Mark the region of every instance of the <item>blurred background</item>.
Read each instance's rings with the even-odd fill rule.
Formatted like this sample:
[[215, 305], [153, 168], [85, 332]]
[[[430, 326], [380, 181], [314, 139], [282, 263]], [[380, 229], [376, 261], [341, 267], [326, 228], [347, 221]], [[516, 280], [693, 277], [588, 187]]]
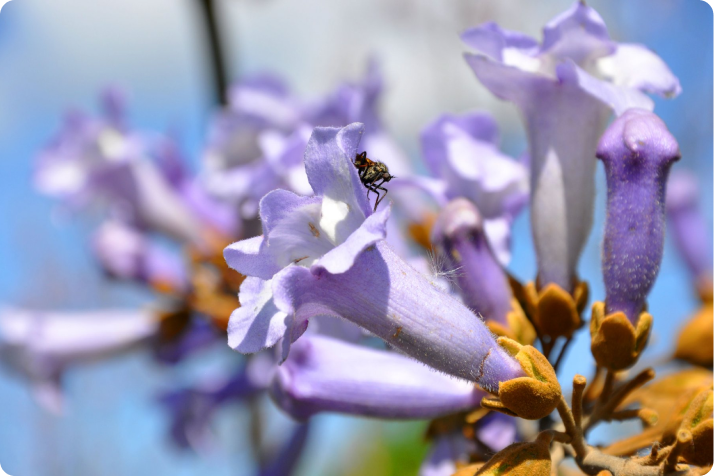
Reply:
[[[93, 219], [59, 214], [56, 202], [33, 191], [31, 176], [36, 153], [59, 128], [63, 115], [70, 107], [96, 112], [98, 93], [107, 85], [118, 85], [128, 91], [130, 123], [138, 129], [171, 131], [196, 170], [210, 120], [216, 108], [204, 29], [197, 0], [64, 0], [13, 0], [0, 13], [0, 304], [46, 309], [67, 310], [141, 306], [151, 301], [152, 295], [138, 286], [108, 281], [96, 266], [88, 246]], [[496, 99], [479, 84], [463, 60], [459, 32], [490, 19], [504, 27], [540, 38], [542, 25], [572, 4], [569, 0], [534, 2], [527, 0], [368, 0], [335, 2], [328, 0], [223, 0], [216, 3], [229, 76], [234, 79], [265, 71], [277, 74], [301, 97], [317, 97], [333, 89], [341, 80], [359, 80], [372, 56], [380, 61], [386, 84], [380, 110], [387, 128], [413, 160], [420, 163], [418, 133], [440, 113], [484, 109], [494, 114], [502, 130], [502, 149], [518, 157], [527, 145], [515, 107]], [[235, 355], [227, 348], [174, 368], [160, 367], [143, 351], [71, 369], [66, 376], [67, 405], [63, 416], [53, 416], [37, 406], [26, 383], [4, 371], [0, 376], [0, 465], [11, 475], [251, 475], [248, 443], [239, 429], [247, 424], [244, 407], [222, 407], [213, 422], [218, 447], [204, 454], [177, 450], [168, 439], [168, 416], [157, 408], [156, 395], [177, 382], [189, 383], [200, 374], [230, 366]], [[712, 230], [712, 9], [701, 0], [592, 0], [587, 3], [599, 11], [616, 41], [643, 43], [660, 55], [681, 81], [683, 93], [671, 102], [655, 98], [656, 109], [680, 144], [683, 159], [673, 167], [692, 170], [699, 179], [704, 213]], [[426, 450], [423, 423], [385, 423], [335, 416], [318, 416], [299, 469], [300, 475], [414, 474]], [[684, 267], [667, 241], [662, 268], [649, 302], [656, 320], [648, 355], [656, 360], [672, 351], [670, 339], [696, 304]], [[592, 297], [604, 297], [599, 250], [604, 212], [605, 177], [599, 167], [595, 228], [581, 262], [580, 276], [590, 282]], [[536, 271], [526, 212], [515, 223], [512, 273], [523, 279], [531, 279]], [[587, 332], [580, 332], [559, 375], [564, 381], [592, 366]], [[608, 437], [606, 428], [595, 439]]]

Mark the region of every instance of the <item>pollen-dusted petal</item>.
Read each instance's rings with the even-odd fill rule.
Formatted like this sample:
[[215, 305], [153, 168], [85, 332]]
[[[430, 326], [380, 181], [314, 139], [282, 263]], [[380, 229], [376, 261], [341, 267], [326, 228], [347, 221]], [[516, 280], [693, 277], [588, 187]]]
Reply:
[[356, 415], [395, 419], [432, 418], [475, 407], [486, 393], [472, 384], [445, 375], [397, 353], [368, 348], [317, 335], [309, 335], [292, 344], [290, 356], [278, 369], [271, 386], [271, 395], [281, 408], [297, 419], [303, 419], [320, 412], [335, 412]]
[[266, 281], [256, 277], [247, 277], [241, 286], [239, 295], [242, 307], [237, 308], [231, 315], [228, 326], [228, 343], [231, 348], [242, 353], [255, 353], [263, 349], [271, 347], [287, 334], [291, 323], [291, 317], [277, 308], [273, 300], [272, 281]]
[[351, 233], [345, 242], [340, 244], [323, 255], [313, 266], [314, 271], [320, 268], [332, 274], [339, 274], [348, 270], [353, 264], [358, 255], [365, 249], [386, 238], [387, 221], [390, 215], [391, 207], [385, 207], [370, 216], [362, 223], [358, 229]]

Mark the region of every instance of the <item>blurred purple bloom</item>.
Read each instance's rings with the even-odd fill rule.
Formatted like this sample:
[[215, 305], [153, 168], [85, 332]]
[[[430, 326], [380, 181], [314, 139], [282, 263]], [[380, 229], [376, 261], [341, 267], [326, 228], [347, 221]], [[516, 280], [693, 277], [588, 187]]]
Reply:
[[265, 367], [262, 362], [266, 356], [260, 355], [253, 359], [256, 363], [250, 362], [229, 378], [215, 376], [204, 380], [195, 386], [165, 393], [160, 396], [160, 402], [169, 410], [171, 417], [171, 438], [181, 448], [192, 448], [199, 451], [209, 448], [212, 444], [211, 439], [210, 424], [213, 416], [219, 407], [228, 403], [242, 401], [252, 397], [265, 390], [267, 382], [264, 375]]
[[248, 277], [241, 287], [241, 307], [232, 314], [228, 329], [230, 346], [241, 352], [252, 353], [283, 340], [283, 360], [287, 357], [289, 346], [304, 332], [311, 317], [322, 315], [339, 316], [358, 324], [406, 353], [440, 370], [478, 383], [490, 390], [496, 390], [498, 382], [522, 375], [522, 369], [496, 342], [481, 320], [460, 303], [439, 289], [401, 260], [383, 242], [389, 208], [383, 208], [374, 215], [352, 160], [356, 154], [363, 128], [359, 123], [341, 129], [316, 127], [305, 152], [305, 166], [315, 197], [300, 197], [284, 190], [273, 191], [261, 200], [262, 236], [238, 242], [226, 248], [224, 255], [230, 266]]
[[422, 152], [434, 180], [419, 178], [413, 182], [421, 186], [433, 196], [442, 207], [453, 198], [465, 197], [477, 206], [485, 220], [485, 230], [493, 249], [504, 264], [510, 259], [510, 225], [513, 219], [528, 201], [528, 180], [527, 169], [520, 163], [498, 151], [498, 128], [491, 115], [476, 112], [459, 116], [443, 115], [424, 129], [421, 135]]
[[310, 423], [306, 422], [295, 426], [288, 438], [276, 454], [272, 455], [267, 465], [259, 471], [259, 476], [288, 476], [292, 474], [305, 447], [309, 435]]
[[170, 339], [161, 338], [157, 336], [153, 343], [154, 358], [160, 362], [166, 364], [176, 364], [182, 361], [187, 357], [193, 355], [197, 352], [210, 347], [215, 344], [225, 342], [225, 333], [218, 330], [216, 326], [201, 318], [192, 318], [185, 328], [181, 332], [178, 336]]
[[475, 449], [475, 444], [471, 441], [466, 440], [461, 432], [453, 432], [455, 433], [439, 435], [434, 441], [427, 456], [421, 465], [418, 476], [452, 476], [457, 470], [456, 462], [465, 463], [469, 462], [470, 455]]
[[666, 199], [666, 213], [671, 225], [671, 229], [675, 244], [695, 280], [712, 280], [712, 258], [709, 228], [699, 207], [699, 191], [696, 177], [692, 174], [683, 171], [673, 172], [667, 184]]
[[149, 311], [131, 310], [106, 310], [69, 313], [37, 311], [23, 309], [3, 308], [0, 312], [0, 356], [4, 364], [28, 378], [35, 386], [35, 395], [43, 406], [55, 412], [61, 411], [62, 403], [61, 391], [59, 387], [61, 374], [67, 366], [90, 361], [130, 349], [150, 339], [157, 331], [158, 321], [155, 315]]
[[433, 418], [479, 406], [486, 393], [474, 385], [437, 372], [413, 360], [393, 352], [368, 348], [317, 335], [310, 335], [302, 338], [293, 345], [290, 356], [278, 369], [271, 387], [271, 394], [278, 405], [296, 419], [303, 420], [319, 412], [335, 412], [361, 416], [397, 419], [418, 419]]
[[514, 102], [521, 109], [528, 135], [531, 164], [531, 221], [538, 262], [538, 276], [541, 287], [553, 282], [570, 291], [576, 278], [577, 263], [592, 224], [594, 192], [595, 151], [598, 139], [612, 110], [619, 115], [631, 107], [653, 110], [653, 103], [642, 91], [672, 97], [680, 92], [680, 83], [658, 56], [640, 45], [618, 44], [610, 39], [604, 22], [596, 12], [582, 2], [575, 2], [572, 7], [546, 25], [542, 44], [523, 34], [507, 31], [491, 22], [466, 31], [462, 36], [463, 41], [480, 53], [465, 55], [466, 60], [480, 81], [497, 97]]
[[114, 220], [110, 220], [101, 225], [94, 235], [92, 245], [95, 254], [105, 271], [110, 275], [117, 278], [137, 281], [164, 289], [179, 291], [185, 290], [188, 284], [185, 266], [180, 256], [153, 243], [147, 235], [121, 222]]
[[495, 321], [509, 327], [506, 317], [511, 310], [512, 291], [505, 271], [494, 255], [485, 234], [484, 221], [477, 207], [464, 198], [458, 198], [446, 205], [439, 215], [432, 230], [432, 242], [445, 261], [448, 272], [452, 272], [460, 294], [465, 304], [476, 313], [480, 314], [485, 321]]
[[603, 161], [608, 185], [607, 213], [604, 236], [602, 265], [606, 291], [606, 305], [608, 313], [621, 311], [635, 324], [659, 270], [663, 251], [665, 227], [665, 189], [667, 177], [672, 163], [680, 158], [679, 146], [662, 121], [654, 114], [645, 110], [633, 109], [627, 111], [611, 124], [598, 144], [597, 157]]
[[[113, 116], [96, 118], [76, 113], [67, 118], [60, 133], [39, 155], [35, 173], [35, 184], [42, 193], [61, 198], [71, 206], [89, 205], [98, 199], [107, 203], [114, 218], [120, 219], [140, 229], [165, 233], [179, 240], [202, 244], [201, 224], [154, 162], [149, 158], [156, 153], [153, 146], [162, 142], [118, 127], [119, 118]], [[112, 103], [104, 108], [113, 114], [119, 114], [117, 105]], [[116, 101], [113, 95], [103, 97], [105, 101]]]

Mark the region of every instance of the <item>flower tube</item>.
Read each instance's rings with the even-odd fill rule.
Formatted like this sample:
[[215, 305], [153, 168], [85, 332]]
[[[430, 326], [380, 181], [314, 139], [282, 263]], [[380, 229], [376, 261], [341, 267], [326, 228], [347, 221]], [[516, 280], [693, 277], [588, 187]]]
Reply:
[[631, 44], [617, 44], [609, 38], [606, 26], [598, 14], [583, 2], [575, 2], [572, 7], [545, 25], [542, 44], [524, 34], [503, 30], [493, 22], [468, 30], [462, 36], [463, 41], [480, 53], [465, 55], [466, 60], [482, 84], [498, 97], [515, 103], [520, 109], [527, 131], [531, 164], [531, 223], [538, 263], [538, 283], [541, 288], [552, 282], [571, 294], [577, 286], [577, 263], [592, 226], [594, 194], [595, 153], [598, 140], [612, 111], [619, 115], [632, 106], [652, 110], [654, 104], [642, 91], [656, 93], [666, 97], [676, 96], [680, 91], [679, 83], [659, 57], [642, 46]]
[[599, 364], [612, 370], [627, 368], [635, 362], [646, 343], [650, 331], [652, 318], [645, 310], [645, 301], [658, 273], [663, 253], [665, 225], [665, 187], [670, 167], [680, 156], [678, 144], [658, 117], [647, 110], [633, 109], [626, 112], [611, 125], [600, 140], [597, 156], [604, 163], [608, 187], [607, 200], [607, 213], [603, 244], [602, 263], [606, 294], [605, 303], [595, 303], [591, 323], [591, 351]]
[[302, 338], [294, 344], [289, 357], [277, 370], [271, 388], [271, 394], [278, 405], [296, 419], [305, 419], [319, 412], [327, 411], [362, 416], [397, 419], [416, 419], [433, 418], [479, 406], [480, 401], [487, 393], [472, 384], [441, 374], [413, 360], [396, 353], [368, 348], [317, 335], [310, 335]]
[[603, 272], [606, 289], [606, 308], [608, 313], [622, 311], [634, 324], [643, 308], [645, 301], [659, 270], [664, 246], [665, 218], [665, 188], [669, 170], [673, 162], [680, 159], [679, 146], [662, 121], [654, 114], [644, 110], [633, 109], [620, 116], [607, 130], [599, 143], [597, 155], [604, 165], [608, 184], [607, 213], [603, 246]]
[[395, 255], [383, 241], [389, 208], [384, 207], [373, 214], [363, 185], [352, 162], [356, 154], [363, 128], [359, 123], [342, 128], [316, 128], [308, 144], [305, 155], [305, 169], [316, 196], [303, 198], [286, 191], [276, 190], [265, 196], [260, 205], [263, 224], [263, 236], [238, 242], [226, 248], [224, 254], [229, 265], [247, 277], [241, 288], [242, 307], [233, 312], [229, 325], [229, 344], [237, 351], [251, 353], [273, 345], [282, 339], [283, 358], [287, 357], [289, 346], [304, 332], [311, 317], [322, 315], [342, 317], [356, 323], [413, 357], [439, 370], [478, 383], [490, 391], [497, 391], [499, 382], [525, 375], [520, 365], [499, 346], [483, 323], [470, 310], [435, 286]]
[[492, 252], [484, 230], [484, 221], [478, 209], [468, 200], [461, 198], [452, 201], [445, 207], [437, 219], [432, 232], [432, 241], [446, 261], [447, 268], [454, 273], [459, 292], [465, 304], [482, 317], [492, 331], [501, 335], [506, 335], [524, 343], [531, 343], [535, 337], [533, 329], [514, 298], [506, 273]]

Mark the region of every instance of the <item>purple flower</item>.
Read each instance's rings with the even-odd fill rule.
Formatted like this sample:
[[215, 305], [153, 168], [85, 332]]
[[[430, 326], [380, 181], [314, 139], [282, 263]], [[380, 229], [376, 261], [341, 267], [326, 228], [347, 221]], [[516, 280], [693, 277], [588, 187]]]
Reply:
[[133, 280], [152, 285], [158, 289], [176, 291], [186, 290], [188, 283], [185, 266], [180, 256], [174, 254], [152, 242], [147, 235], [118, 221], [111, 220], [106, 222], [95, 232], [92, 243], [95, 254], [104, 269], [109, 275], [121, 279]]
[[243, 401], [256, 395], [266, 389], [265, 367], [264, 360], [269, 356], [259, 355], [229, 378], [214, 376], [205, 379], [192, 387], [166, 392], [159, 397], [159, 401], [169, 410], [171, 417], [171, 438], [181, 448], [192, 448], [196, 450], [204, 450], [212, 445], [210, 429], [210, 424], [214, 414], [222, 406], [231, 402]]
[[463, 464], [470, 462], [470, 455], [475, 449], [475, 444], [465, 438], [461, 432], [454, 432], [454, 433], [439, 435], [434, 441], [427, 456], [421, 465], [418, 476], [452, 476], [457, 470], [456, 462]]
[[268, 464], [259, 471], [259, 476], [287, 476], [292, 474], [302, 454], [309, 435], [310, 423], [306, 422], [295, 426], [288, 438], [275, 454], [270, 456]]
[[461, 116], [443, 115], [424, 129], [421, 134], [422, 153], [435, 181], [420, 177], [415, 183], [420, 184], [443, 206], [449, 201], [460, 197], [467, 198], [477, 206], [485, 220], [486, 233], [501, 262], [507, 263], [510, 257], [510, 225], [513, 219], [528, 201], [528, 179], [526, 167], [498, 151], [498, 127], [489, 114], [475, 112]]
[[[203, 244], [205, 239], [201, 232], [201, 223], [150, 157], [155, 153], [153, 146], [162, 141], [120, 128], [115, 104], [104, 106], [112, 115], [108, 117], [92, 118], [82, 114], [73, 114], [68, 117], [61, 132], [39, 155], [34, 179], [36, 185], [41, 192], [60, 198], [73, 207], [90, 205], [97, 201], [108, 203], [112, 216], [141, 229], [161, 232], [182, 241]], [[111, 95], [104, 97], [105, 101], [115, 101]]]
[[490, 390], [496, 390], [500, 381], [524, 375], [518, 363], [495, 343], [494, 339], [481, 320], [460, 303], [439, 289], [401, 260], [383, 242], [389, 209], [385, 207], [373, 214], [364, 187], [352, 162], [356, 154], [363, 129], [359, 123], [342, 128], [315, 128], [305, 152], [306, 173], [316, 196], [303, 198], [283, 190], [272, 191], [261, 200], [260, 211], [263, 224], [263, 236], [237, 242], [225, 249], [224, 255], [230, 266], [248, 277], [241, 287], [241, 307], [232, 314], [229, 326], [229, 344], [237, 351], [251, 353], [273, 345], [282, 339], [284, 360], [291, 344], [304, 332], [311, 317], [321, 315], [342, 317], [359, 325], [415, 358], [437, 369], [478, 383]]
[[317, 335], [303, 337], [293, 345], [288, 359], [278, 368], [271, 387], [271, 395], [278, 405], [293, 417], [302, 420], [320, 412], [335, 412], [361, 416], [397, 419], [416, 419], [433, 418], [479, 406], [481, 400], [487, 393], [474, 385], [437, 372], [413, 360], [393, 352], [368, 348]]
[[606, 311], [610, 313], [622, 311], [634, 325], [643, 309], [646, 298], [658, 273], [663, 251], [665, 226], [665, 186], [670, 167], [680, 156], [678, 144], [665, 125], [655, 114], [645, 110], [633, 109], [626, 112], [610, 125], [598, 144], [597, 157], [603, 161], [608, 185], [607, 210], [602, 258], [603, 272], [606, 289]]
[[152, 312], [135, 310], [108, 310], [68, 313], [37, 311], [22, 309], [5, 308], [0, 310], [0, 357], [5, 365], [29, 379], [35, 388], [35, 396], [42, 405], [56, 413], [62, 410], [62, 396], [60, 386], [61, 374], [67, 366], [108, 356], [131, 349], [139, 343], [145, 342], [154, 335], [158, 327], [158, 320]]
[[712, 261], [709, 229], [699, 208], [698, 186], [696, 177], [690, 173], [679, 171], [672, 174], [667, 184], [666, 201], [666, 213], [671, 225], [671, 229], [676, 246], [694, 278], [699, 281], [712, 281]]
[[640, 45], [616, 43], [610, 39], [604, 22], [596, 12], [582, 2], [575, 2], [571, 8], [554, 19], [544, 28], [542, 44], [523, 34], [504, 30], [492, 22], [466, 31], [462, 36], [463, 41], [480, 53], [465, 55], [466, 60], [480, 81], [499, 98], [514, 102], [521, 110], [528, 136], [531, 165], [531, 221], [538, 263], [539, 285], [544, 286], [552, 282], [570, 292], [575, 282], [577, 263], [592, 224], [594, 192], [595, 151], [598, 139], [612, 110], [619, 115], [631, 107], [653, 110], [653, 103], [642, 91], [672, 97], [681, 92], [678, 80], [655, 54]]
[[502, 324], [505, 328], [509, 327], [506, 317], [511, 310], [512, 293], [507, 275], [493, 253], [485, 233], [484, 221], [477, 207], [464, 198], [458, 198], [447, 204], [438, 217], [432, 231], [432, 241], [443, 258], [449, 271], [453, 273], [464, 303], [486, 321], [494, 321]]

